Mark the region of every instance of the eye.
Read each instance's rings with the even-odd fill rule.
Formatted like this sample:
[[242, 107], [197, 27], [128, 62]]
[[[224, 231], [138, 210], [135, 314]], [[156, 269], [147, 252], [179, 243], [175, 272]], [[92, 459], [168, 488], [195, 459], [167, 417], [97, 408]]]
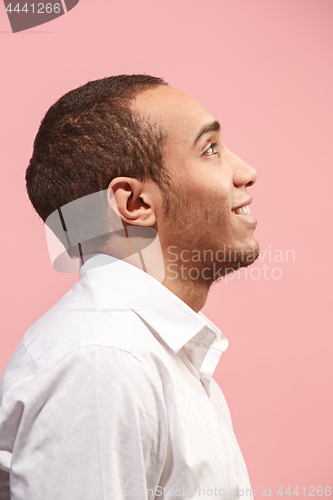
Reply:
[[202, 156], [209, 156], [214, 155], [218, 153], [218, 151], [216, 151], [216, 146], [217, 148], [218, 143], [211, 143], [208, 148], [208, 149], [205, 150], [203, 154], [202, 152]]

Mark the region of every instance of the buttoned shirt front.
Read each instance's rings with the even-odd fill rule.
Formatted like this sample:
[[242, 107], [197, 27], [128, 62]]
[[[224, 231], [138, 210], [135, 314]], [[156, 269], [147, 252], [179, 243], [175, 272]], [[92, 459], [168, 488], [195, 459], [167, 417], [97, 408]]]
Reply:
[[228, 347], [228, 340], [202, 313], [196, 313], [158, 281], [132, 265], [100, 253], [87, 261], [81, 269], [79, 282], [27, 331], [1, 377], [0, 402], [0, 469], [10, 474], [11, 500], [87, 500], [177, 498], [199, 498], [210, 496], [218, 499], [253, 498], [245, 464], [233, 431], [229, 411], [221, 390], [212, 375], [223, 351]]

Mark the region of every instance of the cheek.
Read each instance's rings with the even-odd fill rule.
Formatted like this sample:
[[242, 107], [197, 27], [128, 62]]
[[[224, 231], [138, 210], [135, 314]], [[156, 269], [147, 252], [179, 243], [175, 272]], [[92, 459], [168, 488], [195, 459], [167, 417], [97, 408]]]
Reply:
[[215, 218], [221, 219], [222, 216], [225, 219], [229, 217], [231, 213], [232, 192], [233, 184], [228, 171], [221, 172], [221, 166], [208, 162], [204, 166], [191, 163], [191, 166], [185, 162], [182, 164], [178, 162], [178, 170], [169, 168], [172, 170], [173, 197], [176, 203], [174, 208], [182, 212], [183, 217], [189, 216], [189, 213], [200, 219], [207, 219], [207, 211]]
[[229, 208], [231, 201], [231, 192], [230, 183], [225, 179], [220, 179], [216, 177], [212, 176], [207, 179], [202, 176], [195, 182], [191, 182], [188, 186], [188, 192], [189, 196], [194, 197], [201, 200], [203, 204], [208, 204], [213, 205], [217, 207], [228, 206]]

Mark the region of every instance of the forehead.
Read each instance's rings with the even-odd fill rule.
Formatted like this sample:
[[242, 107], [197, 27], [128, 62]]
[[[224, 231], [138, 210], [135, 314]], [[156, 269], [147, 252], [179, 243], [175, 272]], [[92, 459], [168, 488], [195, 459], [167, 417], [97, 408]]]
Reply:
[[147, 90], [139, 94], [133, 102], [133, 108], [137, 110], [149, 119], [151, 119], [161, 126], [166, 131], [168, 136], [173, 138], [177, 137], [183, 141], [189, 141], [193, 142], [202, 126], [214, 120], [214, 117], [195, 99], [186, 93], [168, 86], [163, 85]]

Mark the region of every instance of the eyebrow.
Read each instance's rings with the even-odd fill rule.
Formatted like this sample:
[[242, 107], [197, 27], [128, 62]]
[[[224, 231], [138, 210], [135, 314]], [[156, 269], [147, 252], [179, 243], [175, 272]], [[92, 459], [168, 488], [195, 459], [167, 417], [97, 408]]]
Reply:
[[195, 146], [199, 140], [203, 135], [213, 131], [219, 131], [221, 130], [221, 126], [219, 122], [220, 121], [215, 120], [215, 121], [203, 126], [197, 136], [194, 142], [193, 146]]

